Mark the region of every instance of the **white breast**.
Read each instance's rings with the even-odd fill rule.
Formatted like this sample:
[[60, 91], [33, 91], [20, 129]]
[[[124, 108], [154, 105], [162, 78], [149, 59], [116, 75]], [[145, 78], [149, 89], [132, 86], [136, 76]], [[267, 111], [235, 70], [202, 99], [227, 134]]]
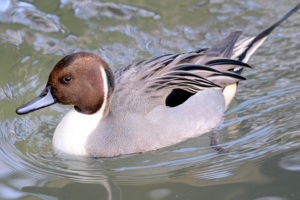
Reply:
[[98, 69], [100, 70], [103, 82], [104, 101], [100, 109], [96, 113], [92, 114], [86, 114], [80, 113], [73, 109], [66, 114], [57, 127], [54, 134], [53, 139], [53, 145], [56, 150], [69, 154], [74, 155], [85, 156], [89, 156], [86, 150], [86, 146], [89, 139], [90, 135], [94, 133], [95, 129], [98, 127], [100, 122], [103, 117], [106, 108], [108, 103], [107, 97], [108, 91], [108, 85], [107, 76], [104, 69], [101, 67]]
[[59, 124], [56, 129], [53, 138], [53, 145], [55, 149], [61, 152], [74, 155], [87, 156], [87, 153], [85, 147], [89, 137], [97, 127], [102, 116], [98, 112], [92, 115], [83, 114], [78, 112], [74, 109], [68, 112]]

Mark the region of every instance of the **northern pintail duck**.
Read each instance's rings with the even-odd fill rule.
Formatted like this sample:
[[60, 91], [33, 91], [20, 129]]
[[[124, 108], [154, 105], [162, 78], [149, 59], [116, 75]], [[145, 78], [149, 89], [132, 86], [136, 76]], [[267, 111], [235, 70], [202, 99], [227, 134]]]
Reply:
[[214, 128], [221, 120], [224, 112], [235, 95], [238, 82], [245, 79], [241, 74], [244, 68], [249, 68], [248, 59], [263, 42], [271, 31], [300, 8], [300, 3], [277, 22], [256, 36], [237, 41], [242, 32], [234, 32], [220, 42], [210, 48], [184, 53], [163, 55], [159, 57], [130, 65], [113, 73], [106, 62], [94, 53], [80, 52], [69, 55], [60, 60], [51, 72], [46, 86], [41, 95], [17, 109], [17, 114], [25, 114], [56, 103], [74, 105], [73, 109], [67, 113], [56, 128], [53, 138], [53, 145], [56, 150], [70, 154], [93, 157], [111, 157], [123, 154], [149, 151], [172, 145], [207, 132]]

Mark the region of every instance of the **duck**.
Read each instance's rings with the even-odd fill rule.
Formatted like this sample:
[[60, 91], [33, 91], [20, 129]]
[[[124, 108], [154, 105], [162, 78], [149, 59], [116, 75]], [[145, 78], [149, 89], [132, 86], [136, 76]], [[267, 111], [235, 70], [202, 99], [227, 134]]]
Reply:
[[72, 105], [73, 107], [62, 119], [56, 128], [53, 137], [53, 146], [55, 151], [71, 155], [87, 157], [113, 157], [128, 154], [148, 152], [173, 145], [191, 138], [197, 137], [214, 129], [222, 120], [224, 113], [236, 94], [238, 83], [246, 79], [242, 74], [244, 68], [252, 68], [247, 63], [250, 57], [266, 39], [273, 30], [299, 9], [300, 3], [275, 23], [255, 36], [239, 40], [242, 32], [238, 31], [233, 32], [210, 48], [202, 48], [194, 51], [175, 54], [167, 54], [154, 58], [138, 62], [112, 72], [108, 64], [97, 54], [90, 52], [76, 52], [62, 58], [54, 67], [50, 74], [44, 90], [39, 96], [17, 108], [16, 113], [20, 115], [26, 114], [57, 103], [65, 105]]

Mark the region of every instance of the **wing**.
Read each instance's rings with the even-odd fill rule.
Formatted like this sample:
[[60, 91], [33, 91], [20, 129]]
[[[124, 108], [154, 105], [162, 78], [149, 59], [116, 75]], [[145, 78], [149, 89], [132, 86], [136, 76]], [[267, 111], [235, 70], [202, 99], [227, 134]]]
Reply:
[[133, 105], [137, 102], [148, 98], [157, 99], [156, 103], [160, 102], [168, 106], [177, 106], [196, 93], [209, 89], [214, 88], [223, 90], [223, 94], [227, 105], [230, 103], [236, 92], [236, 86], [238, 82], [245, 79], [241, 74], [244, 68], [251, 68], [246, 63], [250, 57], [263, 42], [272, 31], [286, 19], [300, 8], [300, 4], [296, 4], [298, 5], [290, 11], [284, 16], [268, 28], [264, 30], [256, 36], [237, 41], [242, 32], [238, 31], [232, 33], [227, 37], [214, 45], [208, 49], [200, 49], [196, 51], [179, 54], [168, 54], [152, 59], [133, 64], [116, 73], [116, 81], [121, 91], [123, 85], [129, 86], [131, 92], [136, 92], [133, 96], [143, 96], [132, 102], [129, 96], [127, 102]]
[[[144, 98], [151, 98], [152, 104], [155, 100], [157, 104], [164, 104], [168, 106], [176, 106], [182, 103], [191, 96], [201, 91], [213, 88], [217, 88], [223, 90], [226, 86], [246, 79], [233, 69], [240, 68], [250, 67], [248, 64], [228, 58], [215, 57], [207, 56], [207, 49], [201, 49], [196, 51], [180, 54], [167, 54], [153, 59], [140, 62], [129, 66], [117, 73], [117, 84], [120, 88], [126, 81], [126, 86], [130, 88], [130, 92], [139, 91], [139, 94], [133, 94], [128, 96], [139, 96], [142, 98], [135, 101], [145, 102]], [[126, 102], [131, 103], [128, 99]], [[119, 90], [124, 90], [124, 88]]]
[[[147, 79], [147, 83], [146, 83], [148, 91], [154, 90], [169, 89], [181, 89], [191, 93], [196, 93], [203, 90], [211, 88], [224, 88], [228, 85], [235, 83], [241, 80], [245, 80], [246, 79], [233, 70], [237, 68], [251, 67], [246, 64], [239, 61], [228, 59], [222, 58], [216, 59], [210, 60], [203, 64], [197, 64], [189, 63], [183, 60], [179, 62], [175, 59], [170, 63], [166, 66], [165, 65], [153, 67], [150, 73], [142, 77], [142, 79]], [[178, 58], [182, 57], [189, 58], [184, 55], [180, 55]]]

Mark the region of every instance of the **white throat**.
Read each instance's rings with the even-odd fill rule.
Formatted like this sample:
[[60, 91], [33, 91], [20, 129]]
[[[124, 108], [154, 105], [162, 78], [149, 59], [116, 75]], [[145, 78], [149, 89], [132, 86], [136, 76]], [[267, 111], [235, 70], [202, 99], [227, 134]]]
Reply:
[[104, 98], [103, 103], [100, 109], [96, 113], [92, 114], [84, 114], [77, 111], [74, 108], [66, 114], [58, 125], [55, 131], [53, 138], [53, 144], [54, 148], [60, 152], [62, 152], [73, 155], [88, 156], [86, 149], [86, 143], [90, 135], [92, 134], [99, 124], [105, 113], [108, 101], [107, 97], [108, 93], [108, 82], [106, 73], [103, 67], [100, 67], [100, 73], [102, 77], [103, 83]]

